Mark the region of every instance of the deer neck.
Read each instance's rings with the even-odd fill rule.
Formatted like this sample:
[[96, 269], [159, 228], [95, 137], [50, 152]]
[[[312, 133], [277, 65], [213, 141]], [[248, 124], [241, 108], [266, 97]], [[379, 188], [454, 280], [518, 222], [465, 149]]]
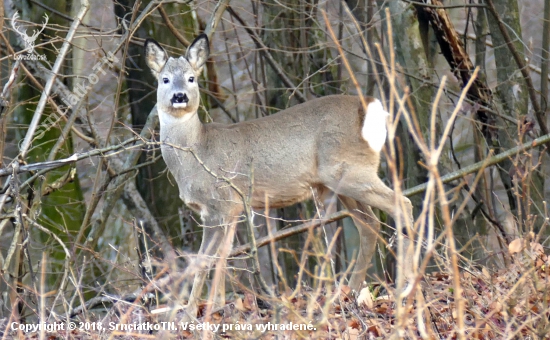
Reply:
[[198, 116], [197, 111], [177, 117], [168, 113], [160, 111], [159, 113], [160, 131], [161, 142], [173, 144], [184, 147], [191, 147], [200, 142], [203, 129], [203, 125]]

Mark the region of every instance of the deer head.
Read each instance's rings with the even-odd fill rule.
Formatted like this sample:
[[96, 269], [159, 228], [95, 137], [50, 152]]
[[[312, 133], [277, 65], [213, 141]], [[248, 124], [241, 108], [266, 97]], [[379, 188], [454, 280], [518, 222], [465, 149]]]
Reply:
[[199, 35], [188, 49], [186, 55], [178, 58], [169, 57], [164, 49], [155, 41], [151, 39], [147, 39], [145, 43], [146, 61], [153, 74], [158, 79], [157, 101], [157, 105], [160, 110], [169, 114], [177, 118], [189, 113], [196, 112], [199, 106], [200, 98], [198, 87], [198, 79], [205, 63], [209, 55], [209, 43], [206, 34]]

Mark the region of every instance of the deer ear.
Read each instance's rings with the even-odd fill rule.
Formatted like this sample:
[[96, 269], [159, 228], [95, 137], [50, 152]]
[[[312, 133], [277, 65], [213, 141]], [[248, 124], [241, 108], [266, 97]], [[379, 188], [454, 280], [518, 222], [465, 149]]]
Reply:
[[192, 43], [187, 50], [186, 54], [186, 58], [194, 69], [199, 73], [207, 60], [209, 56], [209, 42], [208, 38], [206, 34], [201, 34]]
[[147, 39], [144, 44], [145, 50], [145, 55], [146, 63], [149, 67], [156, 78], [158, 75], [164, 66], [168, 58], [168, 56], [166, 52], [155, 40], [151, 39]]

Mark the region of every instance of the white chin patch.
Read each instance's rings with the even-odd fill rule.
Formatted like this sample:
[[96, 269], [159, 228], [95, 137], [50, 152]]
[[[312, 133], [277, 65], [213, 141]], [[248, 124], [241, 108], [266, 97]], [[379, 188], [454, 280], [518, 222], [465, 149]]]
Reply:
[[174, 103], [173, 102], [172, 107], [176, 109], [185, 108], [188, 106], [188, 103]]

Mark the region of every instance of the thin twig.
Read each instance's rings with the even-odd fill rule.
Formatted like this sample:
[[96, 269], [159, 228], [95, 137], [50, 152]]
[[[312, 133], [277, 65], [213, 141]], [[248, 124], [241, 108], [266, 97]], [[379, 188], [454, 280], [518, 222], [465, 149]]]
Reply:
[[41, 230], [47, 234], [52, 237], [60, 244], [63, 249], [65, 253], [67, 258], [71, 258], [71, 255], [68, 249], [62, 240], [53, 232], [49, 230], [35, 221], [35, 220], [30, 218], [25, 214], [21, 215], [31, 224], [35, 227]]
[[[484, 167], [496, 164], [513, 156], [521, 152], [529, 150], [535, 147], [550, 143], [550, 134], [546, 134], [538, 138], [498, 154], [486, 160], [481, 161], [465, 167], [460, 170], [447, 174], [441, 177], [442, 183], [448, 183], [452, 181], [463, 177], [471, 173], [478, 171]], [[427, 183], [425, 183], [403, 191], [404, 196], [412, 196], [424, 192], [427, 187]]]
[[483, 8], [487, 7], [486, 5], [482, 4], [472, 4], [474, 3], [466, 4], [466, 3], [458, 5], [439, 5], [427, 4], [422, 2], [411, 0], [401, 0], [403, 1], [413, 5], [422, 7], [440, 9], [445, 9], [466, 8]]
[[211, 39], [213, 34], [214, 33], [221, 18], [229, 3], [229, 0], [219, 0], [215, 7], [212, 15], [207, 25], [206, 26], [205, 31], [204, 33], [209, 37], [207, 38]]
[[297, 88], [286, 74], [285, 72], [269, 52], [269, 48], [264, 44], [260, 37], [258, 37], [255, 31], [248, 27], [242, 18], [228, 5], [227, 9], [230, 14], [240, 23], [242, 28], [247, 32], [255, 43], [258, 48], [265, 58], [268, 63], [279, 77], [280, 77], [282, 82], [291, 90], [295, 91], [296, 96], [301, 103], [306, 102], [307, 100], [302, 92], [297, 90]]
[[515, 47], [506, 27], [503, 22], [494, 5], [493, 0], [486, 0], [488, 9], [494, 17], [498, 25], [500, 31], [522, 75], [526, 84], [531, 103], [535, 112], [536, 118], [542, 133], [546, 136], [549, 132], [546, 123], [546, 118], [543, 111], [541, 110], [534, 85], [528, 69]]
[[68, 52], [77, 29], [81, 22], [89, 7], [89, 3], [88, 0], [81, 0], [81, 6], [80, 10], [72, 24], [68, 32], [63, 45], [59, 51], [56, 60], [52, 69], [48, 80], [45, 85], [44, 89], [41, 94], [41, 97], [38, 103], [34, 114], [20, 149], [20, 155], [21, 159], [25, 159], [35, 132], [37, 128], [48, 98], [56, 78]]
[[122, 196], [123, 202], [131, 213], [136, 217], [143, 219], [148, 222], [154, 234], [154, 237], [157, 239], [164, 257], [172, 271], [176, 271], [177, 255], [173, 247], [161, 229], [153, 214], [152, 214], [145, 201], [137, 189], [135, 183], [130, 182], [126, 187]]
[[168, 15], [162, 6], [159, 6], [157, 9], [167, 27], [181, 44], [185, 47], [187, 48], [190, 44], [190, 43], [183, 35], [179, 33], [178, 29], [174, 26]]
[[[321, 226], [327, 224], [340, 220], [347, 217], [351, 217], [353, 215], [347, 210], [341, 210], [322, 219], [315, 220], [292, 227], [281, 230], [275, 233], [265, 237], [260, 238], [256, 242], [256, 246], [259, 248], [266, 245], [271, 243], [288, 237], [294, 235], [304, 232], [312, 228], [316, 228]], [[234, 257], [247, 253], [251, 248], [251, 244], [246, 244], [241, 246], [234, 248], [228, 257]]]
[[[26, 173], [30, 171], [45, 170], [52, 170], [64, 166], [68, 164], [72, 164], [83, 159], [88, 159], [88, 158], [100, 155], [104, 157], [109, 156], [109, 152], [116, 152], [120, 150], [131, 148], [138, 148], [146, 143], [139, 142], [131, 146], [127, 146], [139, 140], [138, 138], [131, 138], [119, 144], [99, 149], [94, 149], [84, 153], [76, 153], [71, 156], [70, 157], [53, 161], [38, 162], [27, 165], [22, 165], [17, 169], [16, 174]], [[0, 177], [1, 177], [13, 174], [13, 169], [5, 168], [0, 170]]]
[[[20, 63], [20, 67], [31, 81], [38, 89], [39, 91], [43, 91], [44, 89], [43, 85], [36, 79], [35, 75], [46, 83], [50, 74], [45, 69], [38, 61], [29, 60], [24, 63]], [[56, 78], [52, 91], [67, 101], [71, 92], [60, 80]], [[52, 106], [59, 117], [67, 121], [65, 114], [53, 99], [51, 96], [48, 96], [48, 103]], [[76, 127], [72, 126], [71, 129], [78, 137], [90, 144], [94, 143], [92, 139], [86, 136], [80, 131]], [[14, 55], [15, 52], [4, 34], [0, 31], [0, 36], [5, 43], [6, 41], [6, 46], [10, 54]], [[30, 71], [27, 66], [31, 69]]]
[[549, 61], [550, 49], [550, 2], [545, 0], [544, 7], [543, 34], [542, 35], [541, 58], [541, 87], [540, 85], [541, 93], [541, 97], [540, 104], [541, 110], [545, 112], [548, 108], [548, 83], [549, 67], [550, 59]]

